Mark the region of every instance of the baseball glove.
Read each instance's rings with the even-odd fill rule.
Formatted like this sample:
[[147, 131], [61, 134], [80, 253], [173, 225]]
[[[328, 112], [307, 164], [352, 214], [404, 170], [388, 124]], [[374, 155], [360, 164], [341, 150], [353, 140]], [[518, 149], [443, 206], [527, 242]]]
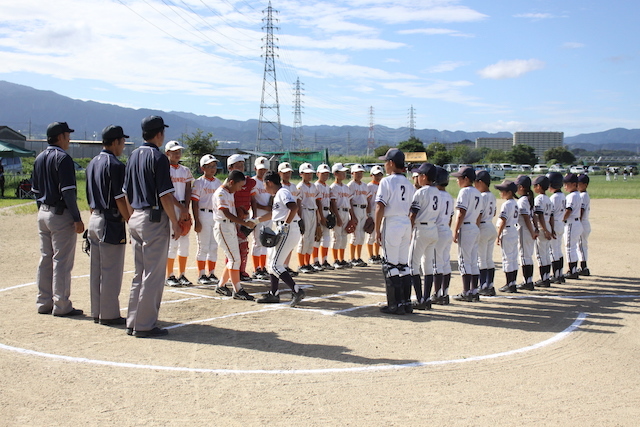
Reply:
[[302, 234], [304, 234], [306, 229], [305, 224], [302, 218], [298, 222], [299, 227], [301, 235]]
[[255, 229], [247, 227], [243, 225], [242, 224], [239, 228], [239, 232], [244, 235], [245, 238], [247, 238], [251, 232]]
[[333, 229], [336, 225], [336, 216], [332, 213], [330, 213], [326, 218], [326, 227], [329, 229]]
[[320, 242], [322, 238], [323, 234], [322, 226], [319, 222], [316, 227], [314, 239], [315, 242]]
[[368, 217], [365, 222], [363, 227], [364, 231], [368, 234], [372, 234], [373, 233], [375, 228], [375, 224], [372, 217]]
[[192, 219], [190, 215], [188, 218], [179, 221], [179, 224], [181, 228], [181, 236], [186, 236], [189, 232], [193, 224], [192, 223]]
[[356, 222], [353, 220], [349, 220], [345, 228], [345, 232], [349, 234], [355, 232], [356, 228]]

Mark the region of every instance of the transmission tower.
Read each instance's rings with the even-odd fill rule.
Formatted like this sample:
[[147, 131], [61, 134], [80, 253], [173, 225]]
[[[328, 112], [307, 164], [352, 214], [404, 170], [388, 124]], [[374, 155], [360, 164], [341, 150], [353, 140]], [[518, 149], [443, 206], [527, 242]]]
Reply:
[[283, 145], [276, 73], [275, 62], [277, 45], [275, 47], [273, 31], [280, 28], [273, 25], [275, 20], [273, 15], [279, 12], [273, 9], [269, 0], [267, 9], [263, 10], [265, 17], [261, 20], [265, 23], [262, 28], [266, 33], [266, 37], [262, 38], [265, 43], [263, 47], [265, 62], [262, 92], [256, 149], [258, 152], [262, 149], [269, 148], [282, 151]]
[[347, 135], [347, 155], [349, 155], [350, 154], [351, 142], [350, 132], [348, 130]]
[[291, 150], [301, 150], [303, 147], [303, 141], [302, 116], [302, 105], [301, 97], [303, 89], [301, 87], [302, 83], [300, 82], [299, 78], [297, 78], [294, 91], [294, 117], [292, 133], [291, 146]]
[[372, 105], [369, 110], [370, 123], [369, 124], [369, 131], [367, 143], [367, 156], [369, 156], [373, 151], [375, 147], [374, 126], [374, 108]]
[[415, 138], [415, 111], [413, 107], [412, 105], [409, 111], [410, 112], [409, 117], [409, 128], [410, 138]]

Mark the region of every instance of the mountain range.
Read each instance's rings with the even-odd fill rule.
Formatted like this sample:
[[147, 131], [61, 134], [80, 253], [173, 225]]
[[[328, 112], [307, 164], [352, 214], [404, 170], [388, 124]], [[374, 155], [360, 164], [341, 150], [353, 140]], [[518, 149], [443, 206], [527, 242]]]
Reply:
[[[212, 133], [218, 141], [233, 141], [238, 148], [252, 149], [256, 147], [258, 120], [253, 119], [244, 121], [226, 119], [173, 111], [168, 112], [150, 109], [132, 109], [109, 104], [74, 99], [49, 91], [45, 91], [0, 80], [0, 125], [6, 125], [34, 139], [44, 139], [48, 123], [55, 121], [67, 121], [75, 131], [73, 138], [88, 140], [100, 139], [100, 132], [107, 124], [119, 124], [131, 136], [130, 141], [141, 143], [140, 120], [149, 115], [161, 115], [169, 126], [166, 135], [167, 139], [177, 139], [184, 133], [193, 133], [197, 128]], [[331, 154], [358, 154], [366, 152], [369, 128], [365, 126], [303, 126], [304, 140], [302, 149], [318, 150], [327, 148]], [[590, 150], [599, 148], [637, 150], [640, 143], [640, 129], [612, 129], [607, 131], [580, 135], [565, 138], [565, 144]], [[415, 129], [414, 135], [426, 144], [435, 141], [446, 143], [467, 140], [473, 141], [479, 137], [512, 137], [510, 132], [489, 133], [485, 132], [441, 131], [434, 129]], [[376, 145], [393, 145], [409, 138], [409, 128], [394, 129], [376, 124], [374, 131]], [[281, 125], [285, 150], [291, 147], [292, 127]], [[261, 147], [261, 151], [277, 151], [277, 146]]]

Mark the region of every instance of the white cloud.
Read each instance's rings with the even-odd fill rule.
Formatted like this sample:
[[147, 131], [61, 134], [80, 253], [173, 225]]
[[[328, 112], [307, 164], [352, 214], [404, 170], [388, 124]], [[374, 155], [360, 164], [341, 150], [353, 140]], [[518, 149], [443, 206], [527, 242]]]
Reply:
[[440, 28], [422, 28], [418, 29], [401, 30], [397, 32], [400, 34], [406, 35], [413, 34], [438, 35], [447, 35], [455, 37], [474, 37], [474, 35], [460, 32], [456, 30]]
[[530, 59], [528, 60], [502, 60], [495, 64], [486, 67], [478, 71], [478, 73], [481, 77], [489, 79], [497, 79], [516, 78], [532, 71], [544, 68], [545, 64], [544, 62], [537, 59]]
[[467, 64], [466, 62], [458, 61], [444, 61], [440, 63], [427, 69], [427, 73], [440, 73], [445, 72], [452, 71], [458, 68]]
[[549, 19], [556, 18], [556, 16], [552, 14], [548, 13], [522, 13], [524, 14], [519, 14], [513, 15], [514, 17], [519, 18], [524, 18], [536, 20]]
[[585, 47], [585, 44], [576, 42], [567, 42], [563, 43], [562, 47], [566, 49], [577, 49]]

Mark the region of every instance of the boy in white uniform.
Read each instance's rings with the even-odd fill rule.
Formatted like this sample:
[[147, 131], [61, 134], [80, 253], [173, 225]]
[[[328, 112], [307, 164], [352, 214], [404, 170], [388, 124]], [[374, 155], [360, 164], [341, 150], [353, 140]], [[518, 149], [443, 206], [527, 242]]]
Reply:
[[369, 201], [370, 194], [367, 185], [361, 181], [365, 170], [361, 164], [355, 164], [351, 166], [352, 180], [346, 185], [350, 188], [352, 195], [351, 204], [357, 224], [354, 232], [350, 237], [350, 245], [351, 265], [358, 267], [366, 267], [367, 265], [361, 258], [362, 249], [365, 239], [364, 225], [367, 218], [371, 216]]
[[[174, 201], [176, 216], [182, 221], [189, 220], [189, 208], [191, 201], [191, 187], [194, 180], [190, 170], [186, 167], [179, 164], [184, 147], [180, 145], [178, 141], [169, 141], [165, 146], [165, 152], [170, 162], [170, 175], [175, 190], [174, 195]], [[192, 286], [192, 282], [188, 280], [185, 276], [187, 261], [189, 254], [189, 235], [187, 234], [176, 240], [171, 238], [168, 252], [166, 285], [171, 286]], [[180, 275], [177, 280], [173, 272], [176, 255], [178, 256], [179, 270]], [[174, 234], [180, 235], [183, 230], [173, 230]]]
[[[369, 190], [368, 205], [369, 203], [368, 213], [372, 215], [375, 211], [375, 197], [380, 182], [383, 176], [384, 172], [381, 166], [376, 165], [371, 168], [370, 173], [372, 181], [367, 184], [368, 192]], [[381, 264], [382, 260], [380, 256], [380, 246], [376, 240], [375, 236], [375, 232], [373, 232], [367, 236], [367, 241], [368, 251], [370, 256], [369, 263], [374, 264]]]
[[318, 222], [318, 207], [316, 201], [318, 197], [318, 190], [314, 183], [311, 182], [315, 171], [310, 163], [303, 163], [299, 168], [299, 174], [303, 180], [296, 186], [299, 193], [298, 203], [299, 209], [299, 213], [302, 223], [301, 230], [302, 234], [297, 248], [299, 264], [300, 265], [299, 272], [306, 273], [313, 273], [317, 271], [311, 264], [311, 258], [313, 251], [315, 236], [316, 226]]
[[[214, 273], [217, 259], [217, 250], [218, 246], [213, 233], [213, 195], [218, 188], [222, 185], [221, 181], [215, 177], [217, 170], [217, 160], [212, 154], [206, 154], [200, 160], [200, 167], [204, 174], [194, 181], [191, 197], [192, 205], [192, 210], [195, 222], [194, 229], [196, 233], [198, 249], [197, 254], [197, 267], [199, 271], [199, 275], [198, 283], [204, 285], [213, 284], [217, 284], [218, 280]], [[208, 268], [209, 274], [205, 274]]]
[[[246, 181], [245, 175], [237, 170], [233, 170], [223, 184], [214, 192], [214, 235], [219, 245], [223, 250], [228, 260], [215, 292], [224, 296], [231, 296], [235, 299], [253, 301], [254, 297], [248, 294], [243, 288], [240, 282], [240, 275], [241, 259], [238, 241], [236, 223], [251, 228], [255, 227], [256, 222], [242, 220], [237, 213], [233, 193], [242, 189]], [[233, 292], [225, 285], [230, 278], [233, 288]]]
[[579, 275], [590, 276], [590, 272], [587, 266], [588, 254], [588, 240], [591, 230], [589, 218], [590, 208], [590, 197], [587, 191], [587, 188], [589, 184], [589, 176], [585, 174], [581, 174], [578, 178], [578, 189], [582, 202], [582, 214], [581, 219], [583, 230], [580, 241], [578, 253], [581, 266], [578, 270]]
[[[293, 170], [289, 162], [283, 162], [278, 165], [278, 173], [281, 179], [281, 185], [289, 190], [299, 207], [299, 192], [295, 184], [291, 183], [290, 180]], [[298, 274], [298, 272], [291, 269], [289, 266], [290, 259], [292, 252], [290, 252], [285, 262], [286, 269], [292, 277], [296, 277]]]
[[501, 292], [516, 293], [518, 288], [516, 284], [518, 269], [518, 232], [515, 227], [518, 222], [519, 212], [517, 203], [514, 197], [517, 192], [517, 186], [513, 181], [506, 180], [494, 187], [501, 192], [501, 198], [506, 201], [502, 204], [498, 221], [498, 236], [496, 241], [497, 245], [501, 247], [502, 257], [502, 268], [506, 277], [506, 285], [499, 289]]
[[565, 233], [564, 237], [565, 245], [565, 251], [568, 259], [569, 271], [563, 276], [567, 279], [579, 279], [577, 268], [578, 260], [578, 251], [583, 229], [580, 219], [582, 215], [582, 202], [578, 188], [578, 175], [570, 173], [563, 178], [565, 192], [569, 193], [566, 197], [566, 202], [564, 219], [565, 223]]
[[549, 179], [545, 176], [537, 176], [533, 182], [533, 187], [534, 191], [537, 195], [534, 201], [533, 217], [536, 228], [539, 232], [536, 242], [535, 248], [540, 272], [541, 280], [535, 283], [535, 287], [550, 287], [551, 257], [551, 244], [552, 236], [550, 223], [553, 219], [553, 204], [546, 194], [549, 184]]
[[[271, 211], [271, 196], [267, 191], [264, 182], [264, 176], [268, 170], [269, 166], [269, 160], [265, 157], [258, 157], [254, 163], [256, 174], [253, 178], [256, 184], [251, 191], [251, 205], [254, 219], [260, 217]], [[269, 276], [266, 270], [266, 266], [267, 248], [263, 247], [258, 236], [253, 235], [252, 257], [255, 270], [252, 279], [268, 280]], [[266, 221], [257, 225], [271, 226], [271, 221]]]
[[449, 183], [449, 174], [444, 168], [437, 166], [435, 183], [440, 193], [441, 212], [436, 221], [438, 230], [438, 240], [435, 251], [435, 257], [434, 294], [431, 299], [433, 303], [444, 305], [449, 304], [450, 300], [448, 291], [451, 277], [450, 251], [452, 243], [452, 235], [451, 226], [454, 210], [454, 202], [453, 198], [446, 189]]
[[326, 219], [330, 212], [330, 188], [327, 182], [330, 172], [329, 166], [325, 164], [318, 165], [317, 172], [316, 172], [318, 179], [315, 183], [317, 189], [318, 197], [316, 202], [318, 207], [319, 217], [322, 233], [320, 240], [314, 243], [314, 269], [321, 271], [320, 269], [325, 270], [334, 270], [334, 267], [327, 260], [331, 239], [331, 232], [327, 225]]
[[402, 315], [413, 312], [410, 296], [412, 283], [410, 271], [408, 264], [409, 249], [411, 241], [411, 223], [408, 215], [415, 190], [413, 185], [404, 174], [405, 164], [405, 157], [403, 152], [392, 147], [380, 159], [385, 161], [385, 169], [388, 175], [381, 180], [376, 196], [375, 228], [376, 238], [382, 247], [384, 258], [382, 267], [385, 278], [385, 287], [387, 298], [387, 305], [380, 308], [382, 313]]
[[554, 206], [552, 215], [554, 219], [551, 223], [552, 237], [551, 245], [553, 278], [552, 283], [560, 284], [565, 282], [562, 272], [564, 264], [564, 259], [562, 249], [562, 244], [564, 232], [564, 219], [566, 199], [562, 191], [563, 181], [563, 176], [558, 172], [551, 172], [547, 174], [552, 192], [550, 199]]
[[494, 287], [495, 265], [493, 258], [493, 252], [497, 234], [496, 229], [493, 223], [493, 218], [496, 214], [496, 199], [490, 190], [491, 177], [487, 171], [482, 170], [477, 173], [474, 185], [481, 193], [482, 199], [482, 213], [480, 219], [479, 228], [478, 261], [480, 273], [479, 280], [479, 294], [486, 296], [495, 296], [496, 294]]
[[334, 183], [330, 186], [331, 194], [330, 207], [331, 211], [336, 217], [336, 225], [332, 231], [332, 249], [334, 260], [334, 267], [337, 269], [351, 268], [351, 264], [347, 263], [344, 255], [347, 243], [347, 236], [346, 227], [349, 221], [354, 219], [353, 207], [351, 205], [352, 194], [350, 189], [347, 185], [343, 184], [348, 168], [344, 167], [342, 163], [337, 163], [332, 166], [332, 172], [335, 179]]
[[274, 196], [273, 204], [271, 213], [267, 215], [276, 227], [276, 231], [280, 238], [279, 242], [275, 246], [268, 249], [267, 269], [270, 275], [271, 289], [265, 296], [256, 302], [261, 303], [279, 303], [278, 285], [280, 279], [291, 288], [292, 294], [291, 307], [295, 307], [305, 296], [305, 292], [294, 281], [284, 265], [286, 259], [300, 239], [299, 217], [297, 214], [298, 206], [297, 202], [288, 189], [281, 185], [280, 175], [270, 170], [265, 176], [264, 180], [268, 192]]

